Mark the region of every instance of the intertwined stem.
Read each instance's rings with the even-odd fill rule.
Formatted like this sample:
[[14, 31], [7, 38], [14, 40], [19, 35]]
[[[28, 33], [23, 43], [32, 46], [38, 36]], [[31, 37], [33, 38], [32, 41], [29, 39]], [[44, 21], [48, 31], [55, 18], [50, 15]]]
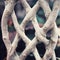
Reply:
[[[59, 5], [60, 1], [58, 0], [56, 0], [54, 4], [52, 12], [51, 10], [48, 3], [44, 0], [38, 0], [35, 5], [31, 8], [27, 2], [26, 0], [22, 0], [19, 2], [21, 2], [23, 6], [26, 11], [26, 15], [21, 24], [19, 25], [17, 21], [17, 18], [14, 11], [14, 7], [16, 2], [16, 0], [7, 0], [6, 6], [3, 14], [2, 19], [1, 25], [2, 31], [3, 40], [6, 46], [7, 50], [7, 60], [18, 60], [16, 59], [21, 60], [25, 60], [26, 56], [31, 52], [33, 52], [34, 55], [36, 60], [50, 60], [48, 59], [52, 58], [52, 60], [56, 60], [56, 58], [54, 50], [56, 46], [59, 39], [58, 40], [58, 35], [59, 35], [57, 31], [58, 28], [57, 27], [55, 22], [58, 15], [58, 13], [60, 9], [60, 3]], [[9, 40], [8, 27], [7, 22], [10, 15], [12, 16], [13, 23], [17, 32], [14, 40], [12, 44], [11, 43]], [[42, 28], [39, 27], [36, 17], [36, 14], [38, 10], [41, 6], [44, 11], [46, 18], [47, 21], [46, 22]], [[24, 31], [25, 29], [26, 24], [29, 22], [30, 21], [31, 21], [35, 30], [35, 36], [32, 40], [32, 41], [26, 36]], [[21, 36], [19, 37], [22, 38], [25, 43], [26, 43], [26, 47], [22, 53], [20, 54], [20, 58], [15, 51], [15, 49], [16, 49], [18, 42], [20, 39], [17, 37]], [[36, 48], [36, 46], [39, 42], [43, 42], [44, 43], [46, 47], [46, 51], [42, 59], [41, 57], [40, 57]], [[46, 40], [46, 33], [51, 29], [52, 29], [51, 39], [50, 42], [47, 38]], [[17, 55], [15, 56], [18, 58], [14, 58], [11, 56], [13, 56]], [[15, 55], [14, 54], [14, 52], [15, 52]]]

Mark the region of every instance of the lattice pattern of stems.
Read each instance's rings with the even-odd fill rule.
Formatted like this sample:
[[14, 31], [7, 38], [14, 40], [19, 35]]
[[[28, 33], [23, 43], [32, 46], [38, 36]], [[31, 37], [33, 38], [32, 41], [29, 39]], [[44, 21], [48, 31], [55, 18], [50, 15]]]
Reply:
[[[17, 18], [14, 11], [14, 7], [17, 1], [15, 0], [6, 0], [6, 2], [5, 9], [3, 14], [1, 23], [2, 35], [3, 40], [7, 49], [7, 60], [18, 60], [16, 59], [21, 60], [25, 60], [25, 59], [30, 52], [33, 52], [34, 55], [36, 60], [50, 60], [48, 59], [52, 58], [52, 60], [56, 60], [56, 58], [54, 50], [56, 47], [56, 46], [60, 46], [60, 44], [56, 43], [59, 42], [60, 42], [60, 39], [57, 37], [60, 36], [59, 34], [59, 30], [60, 31], [55, 22], [59, 12], [60, 8], [60, 0], [55, 0], [52, 12], [51, 10], [49, 6], [49, 5], [46, 0], [37, 0], [36, 4], [31, 8], [29, 4], [28, 4], [26, 0], [19, 0], [22, 4], [24, 8], [26, 11], [26, 15], [21, 24], [19, 26], [17, 19]], [[13, 23], [17, 33], [16, 34], [16, 35], [12, 44], [11, 43], [9, 39], [8, 28], [8, 24], [7, 26], [8, 19], [10, 15], [11, 15]], [[39, 27], [36, 17], [36, 14], [38, 10], [40, 7], [43, 9], [46, 17], [46, 22], [42, 28]], [[29, 21], [31, 21], [35, 30], [35, 37], [31, 40], [26, 36], [24, 30], [25, 32], [25, 27]], [[17, 46], [19, 39], [20, 41], [19, 37], [23, 39], [23, 40], [26, 44], [26, 48], [24, 50], [20, 55], [20, 56], [17, 54], [15, 50]], [[39, 42], [43, 42], [45, 44], [46, 50], [45, 54], [44, 54], [43, 58], [41, 58], [36, 47], [36, 46]], [[48, 40], [46, 37], [46, 33], [51, 29], [52, 29], [51, 34], [51, 40]]]

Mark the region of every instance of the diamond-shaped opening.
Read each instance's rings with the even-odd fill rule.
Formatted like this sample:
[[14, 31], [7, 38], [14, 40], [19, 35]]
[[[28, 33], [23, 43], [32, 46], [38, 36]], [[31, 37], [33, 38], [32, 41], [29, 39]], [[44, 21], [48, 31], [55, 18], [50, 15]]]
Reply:
[[9, 38], [9, 39], [11, 42], [11, 44], [14, 40], [16, 33], [16, 32], [12, 19], [10, 15], [7, 23], [8, 25], [8, 26]]
[[18, 43], [18, 45], [16, 49], [16, 50], [18, 53], [18, 54], [22, 53], [22, 52], [25, 48], [25, 44], [23, 40], [21, 39]]
[[46, 37], [49, 41], [51, 38], [51, 33], [52, 29], [50, 30], [46, 33]]
[[53, 0], [51, 1], [52, 0], [47, 0], [48, 3], [52, 11], [54, 2]]
[[36, 17], [40, 27], [42, 27], [45, 22], [46, 22], [46, 18], [44, 12], [44, 10], [40, 7], [36, 14]]
[[30, 53], [26, 58], [25, 60], [35, 60], [35, 58], [33, 54], [34, 53]]
[[12, 19], [11, 14], [8, 18], [8, 23], [7, 21], [8, 27], [8, 32], [14, 32], [15, 30], [15, 29]]
[[27, 1], [31, 7], [32, 7], [36, 4], [37, 0], [27, 0]]
[[20, 2], [17, 2], [17, 3], [14, 8], [17, 18], [19, 24], [21, 24], [21, 23], [23, 20], [26, 14], [26, 12], [24, 8]]
[[45, 47], [44, 43], [38, 43], [36, 46], [41, 57], [43, 57], [45, 53], [46, 50]]
[[26, 25], [25, 29], [25, 33], [28, 38], [32, 40], [33, 39], [35, 35], [35, 31], [33, 26], [30, 20]]

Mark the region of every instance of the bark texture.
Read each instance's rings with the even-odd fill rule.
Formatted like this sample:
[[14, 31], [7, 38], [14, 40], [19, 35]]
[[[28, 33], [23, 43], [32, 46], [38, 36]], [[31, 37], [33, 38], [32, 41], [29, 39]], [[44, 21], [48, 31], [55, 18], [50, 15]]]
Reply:
[[[19, 26], [18, 20], [17, 22], [17, 18], [14, 11], [14, 7], [16, 3], [16, 0], [6, 0], [5, 4], [6, 3], [5, 9], [3, 14], [1, 24], [2, 34], [3, 38], [2, 36], [4, 42], [7, 49], [7, 60], [25, 60], [25, 59], [30, 52], [33, 52], [34, 55], [36, 60], [50, 60], [51, 57], [53, 59], [51, 60], [56, 60], [56, 56], [54, 50], [56, 47], [56, 46], [60, 46], [60, 43], [57, 42], [60, 42], [60, 38], [57, 37], [60, 36], [59, 31], [60, 31], [56, 24], [56, 22], [55, 22], [59, 12], [60, 8], [60, 0], [55, 0], [52, 12], [51, 10], [49, 6], [49, 5], [46, 0], [38, 0], [35, 5], [31, 8], [29, 4], [28, 4], [26, 0], [20, 0], [20, 2], [21, 2], [23, 6], [26, 11], [26, 15], [23, 20], [21, 24]], [[16, 34], [16, 35], [12, 44], [11, 43], [9, 39], [8, 26], [7, 24], [8, 20], [8, 19], [10, 15], [11, 15], [13, 23], [17, 33]], [[46, 19], [46, 22], [42, 28], [40, 28], [36, 18], [36, 14], [38, 10], [40, 7], [44, 10], [45, 15]], [[31, 21], [35, 30], [35, 36], [31, 41], [25, 34], [25, 27], [29, 21]], [[19, 37], [23, 39], [23, 40], [26, 44], [26, 48], [24, 50], [20, 55], [19, 57], [18, 55], [15, 50], [16, 50], [17, 45], [19, 40], [20, 40]], [[41, 58], [36, 47], [37, 44], [43, 42], [44, 43], [46, 47], [46, 51], [43, 57], [44, 58]], [[52, 30], [51, 33], [51, 38], [49, 41], [46, 37], [46, 33], [51, 29]]]

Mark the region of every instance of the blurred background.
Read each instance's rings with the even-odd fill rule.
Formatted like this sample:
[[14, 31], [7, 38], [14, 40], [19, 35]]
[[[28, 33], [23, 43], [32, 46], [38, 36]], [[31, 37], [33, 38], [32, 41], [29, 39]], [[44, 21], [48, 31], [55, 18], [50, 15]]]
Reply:
[[[7, 52], [6, 48], [2, 39], [1, 26], [1, 20], [3, 12], [5, 8], [5, 2], [4, 4], [5, 0], [0, 0], [0, 60], [5, 60], [6, 56], [7, 56]], [[20, 24], [24, 18], [26, 14], [26, 12], [23, 7], [21, 3], [22, 2], [17, 2], [17, 4], [16, 4], [14, 9], [17, 17], [18, 23]], [[10, 18], [9, 16], [8, 25], [9, 37], [12, 43], [14, 39], [14, 38], [16, 34], [16, 33], [12, 20], [11, 16]], [[37, 13], [36, 16], [38, 22], [40, 27], [42, 27], [46, 21], [45, 15], [43, 10], [44, 9], [40, 8]], [[35, 35], [35, 31], [31, 22], [29, 22], [26, 26], [25, 30], [25, 34], [32, 40], [33, 39]], [[25, 44], [22, 39], [21, 39], [18, 44], [18, 48], [17, 46], [16, 50], [19, 55], [25, 48], [26, 47]], [[45, 45], [42, 43], [40, 43], [36, 45], [37, 48], [39, 53], [41, 56], [42, 58], [45, 52]], [[27, 56], [26, 60], [35, 60], [35, 58], [33, 54], [31, 53]], [[37, 0], [27, 0], [27, 1], [32, 8], [35, 4]], [[59, 28], [60, 26], [60, 11], [56, 20], [56, 23]], [[45, 0], [49, 3], [51, 10], [52, 10], [54, 2], [54, 0]], [[56, 52], [56, 56], [59, 57], [60, 57], [60, 48], [58, 47], [56, 47], [55, 52]], [[50, 39], [50, 30], [47, 35], [47, 38]]]

